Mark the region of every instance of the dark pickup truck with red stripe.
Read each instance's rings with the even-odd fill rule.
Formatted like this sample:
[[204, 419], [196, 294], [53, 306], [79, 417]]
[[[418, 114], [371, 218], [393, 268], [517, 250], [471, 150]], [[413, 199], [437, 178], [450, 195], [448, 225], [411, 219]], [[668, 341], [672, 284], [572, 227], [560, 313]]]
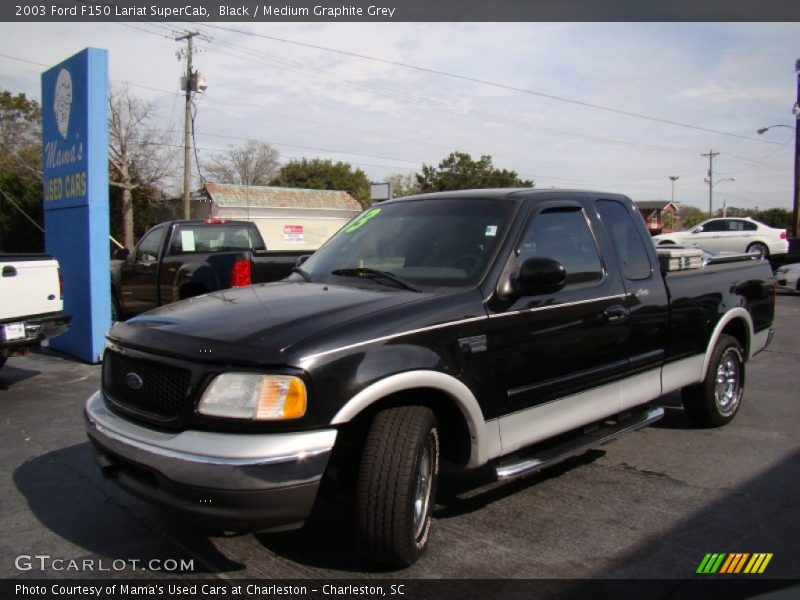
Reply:
[[125, 250], [117, 251], [111, 265], [112, 293], [112, 316], [114, 321], [140, 314], [156, 307], [214, 291], [279, 280], [289, 275], [300, 255], [308, 252], [282, 251], [269, 251], [256, 225], [251, 222], [211, 218], [204, 220], [181, 220], [162, 223], [151, 228], [142, 237], [132, 253]]

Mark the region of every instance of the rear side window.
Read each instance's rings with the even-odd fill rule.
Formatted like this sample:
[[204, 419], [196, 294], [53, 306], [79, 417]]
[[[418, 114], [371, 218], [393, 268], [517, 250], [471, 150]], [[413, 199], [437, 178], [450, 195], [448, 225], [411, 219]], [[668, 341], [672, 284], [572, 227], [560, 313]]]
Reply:
[[623, 273], [627, 280], [639, 280], [648, 278], [651, 274], [651, 265], [644, 242], [633, 220], [633, 215], [619, 202], [608, 200], [601, 200], [596, 203], [598, 211], [605, 227], [611, 237], [619, 258]]
[[598, 281], [603, 277], [603, 270], [594, 239], [582, 210], [569, 208], [549, 210], [538, 214], [529, 227], [518, 250], [519, 264], [532, 257], [549, 258], [559, 261], [565, 268], [567, 274], [566, 281], [567, 285], [581, 284]]
[[264, 243], [255, 228], [247, 225], [225, 224], [185, 223], [175, 227], [173, 232], [169, 250], [170, 255], [197, 253], [210, 253], [240, 250], [264, 250]]
[[702, 230], [704, 232], [717, 232], [728, 231], [729, 229], [728, 220], [718, 220], [716, 221], [710, 221], [703, 225]]

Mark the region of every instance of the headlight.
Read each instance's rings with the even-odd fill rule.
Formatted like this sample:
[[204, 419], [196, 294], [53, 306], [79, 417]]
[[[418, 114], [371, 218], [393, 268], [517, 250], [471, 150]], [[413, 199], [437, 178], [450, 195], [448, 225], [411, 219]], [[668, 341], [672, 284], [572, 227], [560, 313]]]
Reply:
[[224, 373], [216, 377], [204, 393], [198, 405], [197, 411], [201, 414], [218, 417], [261, 420], [283, 420], [300, 418], [306, 413], [307, 395], [305, 385], [301, 379], [293, 376], [252, 374], [248, 373]]

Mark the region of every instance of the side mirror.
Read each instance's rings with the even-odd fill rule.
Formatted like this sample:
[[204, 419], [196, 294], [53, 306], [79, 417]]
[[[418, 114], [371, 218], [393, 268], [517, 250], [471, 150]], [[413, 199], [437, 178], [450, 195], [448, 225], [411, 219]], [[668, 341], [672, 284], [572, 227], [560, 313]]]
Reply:
[[308, 255], [302, 255], [297, 258], [294, 266], [297, 268], [299, 267], [309, 259], [311, 255], [307, 254]]
[[114, 260], [127, 260], [131, 252], [126, 248], [119, 248], [114, 251], [113, 256]]
[[560, 262], [547, 258], [534, 257], [525, 260], [513, 281], [514, 291], [521, 296], [551, 293], [559, 291], [566, 285], [566, 270]]

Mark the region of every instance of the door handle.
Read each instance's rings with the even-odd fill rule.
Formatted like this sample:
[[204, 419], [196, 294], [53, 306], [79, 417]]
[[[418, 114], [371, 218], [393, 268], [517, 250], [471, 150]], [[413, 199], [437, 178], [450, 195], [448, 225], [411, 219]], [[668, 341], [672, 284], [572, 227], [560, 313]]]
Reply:
[[3, 267], [2, 272], [2, 277], [13, 277], [17, 275], [17, 270], [12, 266], [8, 265]]
[[603, 314], [604, 318], [609, 322], [619, 322], [623, 321], [629, 317], [630, 311], [626, 307], [619, 305], [612, 305], [605, 310]]

